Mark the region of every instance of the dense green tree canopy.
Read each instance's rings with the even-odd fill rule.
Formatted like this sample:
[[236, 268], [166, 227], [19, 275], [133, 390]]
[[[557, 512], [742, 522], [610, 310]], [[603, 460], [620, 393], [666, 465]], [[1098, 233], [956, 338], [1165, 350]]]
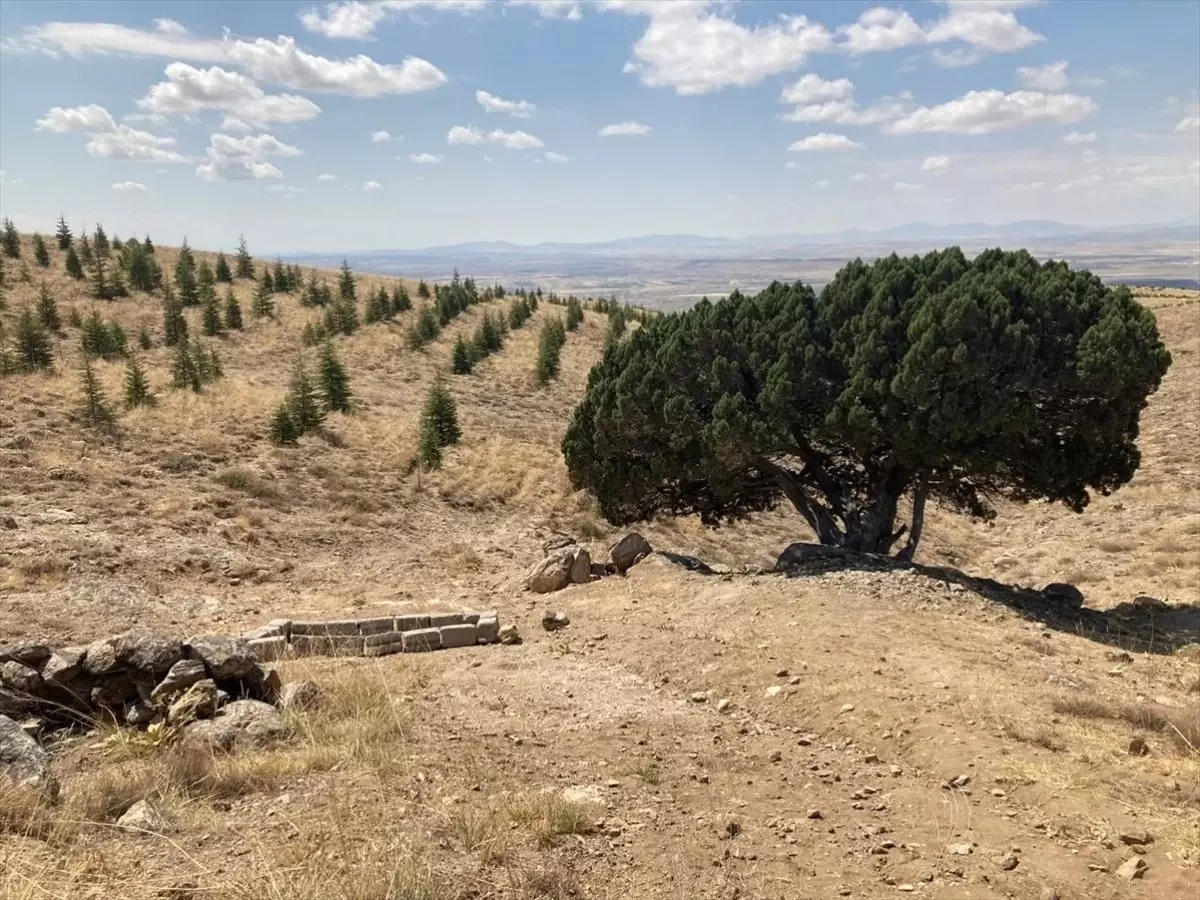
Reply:
[[[1026, 252], [986, 251], [971, 261], [954, 247], [922, 257], [889, 257], [870, 264], [855, 259], [817, 295], [809, 286], [774, 283], [753, 298], [739, 295], [655, 319], [609, 349], [590, 375], [588, 390], [568, 429], [562, 446], [573, 484], [594, 491], [606, 518], [620, 524], [661, 514], [698, 514], [710, 526], [773, 506], [786, 496], [823, 542], [869, 552], [888, 552], [911, 527], [902, 555], [914, 553], [927, 497], [977, 517], [992, 517], [994, 498], [1055, 500], [1081, 512], [1093, 491], [1107, 493], [1130, 481], [1140, 461], [1136, 442], [1140, 412], [1171, 363], [1150, 313], [1123, 287], [1108, 287], [1090, 273], [1059, 262], [1040, 263]], [[911, 497], [911, 523], [896, 529], [899, 499]]]

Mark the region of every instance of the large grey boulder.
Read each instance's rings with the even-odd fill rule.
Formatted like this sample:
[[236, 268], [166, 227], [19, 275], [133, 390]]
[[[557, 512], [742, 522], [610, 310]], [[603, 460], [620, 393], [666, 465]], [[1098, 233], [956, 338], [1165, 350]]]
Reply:
[[69, 647], [59, 649], [53, 652], [42, 668], [41, 672], [43, 680], [48, 684], [64, 685], [75, 679], [83, 670], [85, 647]]
[[199, 742], [213, 749], [226, 751], [251, 747], [261, 747], [283, 740], [287, 735], [287, 727], [279, 712], [269, 704], [253, 700], [238, 700], [225, 705], [214, 718], [193, 723], [185, 728], [185, 739], [190, 742]]
[[83, 667], [85, 672], [90, 675], [97, 676], [110, 674], [117, 671], [122, 667], [117, 653], [117, 637], [109, 637], [96, 640], [87, 646], [84, 654]]
[[36, 668], [40, 666], [50, 658], [51, 651], [46, 645], [33, 641], [19, 641], [14, 643], [0, 644], [0, 662], [12, 661]]
[[576, 555], [576, 548], [569, 547], [552, 551], [549, 555], [534, 565], [526, 572], [524, 582], [527, 589], [536, 593], [549, 593], [566, 587], [571, 581], [571, 574]]
[[145, 629], [135, 628], [116, 636], [115, 645], [117, 660], [127, 667], [155, 676], [161, 676], [170, 670], [184, 655], [182, 642], [176, 639], [157, 635]]
[[133, 804], [117, 821], [118, 826], [136, 833], [153, 835], [167, 832], [171, 830], [170, 824], [154, 806], [144, 799]]
[[0, 715], [0, 778], [6, 778], [24, 787], [39, 792], [51, 800], [57, 799], [58, 785], [51, 768], [49, 756], [32, 737], [27, 734], [20, 724], [4, 715]]
[[1083, 593], [1074, 585], [1067, 583], [1049, 583], [1043, 590], [1043, 594], [1048, 597], [1061, 602], [1072, 608], [1079, 609], [1084, 605], [1085, 599]]
[[582, 584], [590, 582], [591, 578], [591, 558], [589, 552], [583, 548], [578, 548], [575, 553], [569, 574], [571, 583]]
[[170, 706], [167, 712], [167, 722], [173, 725], [184, 725], [197, 720], [210, 718], [216, 714], [219, 702], [219, 692], [214, 680], [204, 679], [191, 684]]
[[206, 635], [189, 638], [187, 644], [191, 658], [202, 660], [210, 676], [215, 679], [242, 678], [250, 674], [256, 667], [257, 663], [255, 655], [245, 639], [220, 635]]
[[34, 697], [42, 686], [42, 679], [37, 669], [14, 660], [0, 662], [0, 684], [8, 688], [20, 696]]
[[194, 684], [206, 678], [206, 670], [203, 662], [196, 659], [184, 659], [174, 664], [159, 683], [153, 689], [150, 699], [153, 704], [160, 706], [186, 690]]
[[630, 532], [613, 545], [610, 551], [610, 558], [619, 573], [623, 574], [634, 565], [652, 552], [652, 548], [648, 541], [638, 532]]

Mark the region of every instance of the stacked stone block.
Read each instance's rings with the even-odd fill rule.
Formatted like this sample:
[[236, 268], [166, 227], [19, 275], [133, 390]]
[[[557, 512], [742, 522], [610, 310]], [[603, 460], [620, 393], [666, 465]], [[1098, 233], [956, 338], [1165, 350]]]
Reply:
[[436, 612], [355, 619], [308, 621], [277, 619], [244, 635], [256, 657], [263, 662], [302, 656], [357, 656], [378, 657], [400, 652], [425, 652], [441, 649], [461, 648], [498, 642], [500, 628], [497, 614], [493, 611], [479, 612]]

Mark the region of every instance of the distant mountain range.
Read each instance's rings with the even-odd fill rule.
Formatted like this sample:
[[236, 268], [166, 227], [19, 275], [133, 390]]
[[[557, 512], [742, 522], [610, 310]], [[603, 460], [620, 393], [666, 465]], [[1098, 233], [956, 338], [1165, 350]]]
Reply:
[[[386, 249], [348, 252], [348, 258], [413, 258], [481, 256], [608, 255], [687, 255], [699, 253], [723, 256], [753, 252], [792, 250], [811, 246], [901, 244], [930, 241], [947, 242], [988, 239], [1103, 239], [1110, 243], [1123, 238], [1200, 241], [1200, 215], [1166, 222], [1108, 226], [1094, 226], [1046, 220], [1026, 220], [997, 224], [976, 222], [936, 224], [921, 221], [878, 230], [853, 229], [827, 233], [763, 235], [736, 238], [690, 234], [664, 234], [622, 238], [601, 242], [547, 242], [523, 245], [504, 241], [480, 241], [413, 249]], [[293, 259], [328, 259], [341, 254], [321, 251], [288, 254]]]
[[848, 260], [857, 257], [869, 260], [894, 252], [913, 254], [956, 244], [971, 254], [988, 247], [1026, 248], [1037, 257], [1061, 259], [1090, 270], [1108, 281], [1200, 288], [1200, 217], [1124, 226], [1087, 226], [1047, 220], [1031, 220], [997, 224], [973, 222], [940, 225], [920, 222], [879, 230], [847, 230], [833, 233], [772, 235], [732, 238], [685, 234], [648, 235], [593, 243], [550, 242], [524, 246], [504, 241], [464, 243], [418, 249], [296, 253], [283, 256], [289, 261], [334, 268], [346, 258], [355, 270], [436, 280], [447, 279], [454, 269], [485, 282], [499, 281], [511, 287], [535, 287], [594, 296], [609, 296], [663, 308], [686, 306], [703, 296], [720, 296], [735, 288], [752, 292], [775, 280], [802, 280], [819, 288]]

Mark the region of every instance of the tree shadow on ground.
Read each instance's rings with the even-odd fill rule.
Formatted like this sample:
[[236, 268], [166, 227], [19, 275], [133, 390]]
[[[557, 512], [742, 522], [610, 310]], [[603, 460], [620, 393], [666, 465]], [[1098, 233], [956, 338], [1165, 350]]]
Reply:
[[840, 570], [880, 572], [912, 570], [932, 579], [959, 586], [983, 598], [1017, 611], [1027, 619], [1043, 623], [1050, 628], [1125, 650], [1169, 655], [1184, 645], [1200, 644], [1200, 604], [1169, 605], [1150, 597], [1138, 597], [1105, 611], [1076, 606], [1060, 597], [1040, 591], [1004, 584], [988, 578], [972, 576], [952, 568], [910, 563], [879, 555], [857, 553], [816, 544], [794, 544], [782, 553], [776, 572], [791, 577], [813, 576]]

